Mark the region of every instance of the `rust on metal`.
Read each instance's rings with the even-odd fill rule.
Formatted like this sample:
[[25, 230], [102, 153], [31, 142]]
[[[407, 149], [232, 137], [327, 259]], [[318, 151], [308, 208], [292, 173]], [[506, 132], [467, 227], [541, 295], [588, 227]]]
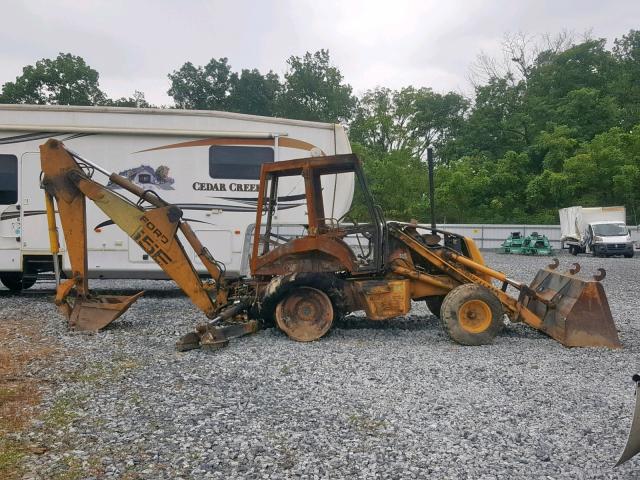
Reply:
[[140, 292], [131, 296], [107, 296], [103, 295], [86, 298], [78, 298], [74, 301], [71, 313], [69, 317], [69, 325], [72, 330], [85, 331], [97, 331], [105, 327], [124, 313], [144, 292]]
[[[57, 204], [71, 265], [71, 278], [57, 286], [56, 303], [68, 317], [71, 328], [97, 331], [121, 315], [142, 293], [128, 297], [92, 295], [88, 289], [87, 277], [86, 198], [91, 199], [159, 265], [212, 321], [181, 338], [176, 347], [180, 350], [202, 348], [213, 350], [225, 346], [231, 338], [257, 331], [259, 322], [248, 318], [248, 311], [274, 317], [279, 328], [296, 341], [311, 341], [320, 338], [331, 328], [335, 313], [363, 309], [371, 319], [380, 320], [408, 313], [412, 300], [433, 297], [444, 298], [448, 293], [464, 284], [479, 284], [497, 298], [512, 321], [523, 321], [568, 346], [601, 346], [616, 348], [621, 347], [601, 281], [606, 274], [603, 268], [590, 280], [579, 280], [580, 265], [575, 263], [567, 274], [557, 272], [559, 262], [557, 258], [545, 269], [539, 271], [531, 285], [520, 283], [485, 265], [477, 245], [469, 238], [432, 228], [432, 234], [420, 235], [418, 224], [386, 223], [370, 197], [358, 158], [352, 154], [300, 159], [264, 164], [261, 171], [254, 238], [250, 263], [252, 280], [224, 281], [222, 267], [202, 244], [176, 207], [116, 174], [110, 174], [111, 181], [151, 204], [152, 208], [146, 210], [91, 179], [71, 155], [59, 141], [51, 140], [41, 147], [41, 159], [50, 220], [51, 248], [55, 253], [57, 243], [53, 199]], [[326, 217], [321, 176], [354, 172], [364, 190], [365, 202], [374, 223], [351, 226]], [[277, 210], [279, 178], [299, 175], [304, 181], [308, 223], [305, 236], [287, 240], [272, 233], [272, 221]], [[481, 332], [486, 325], [487, 311], [480, 303], [466, 302], [461, 310], [469, 332]], [[178, 236], [178, 230], [182, 233], [213, 279], [202, 283]], [[350, 235], [362, 235], [368, 243], [368, 254], [361, 244], [358, 256], [348, 242]], [[518, 291], [518, 297], [513, 299], [506, 291], [510, 285]], [[501, 289], [493, 284], [494, 279], [502, 283]], [[100, 172], [109, 173], [94, 165]]]
[[593, 279], [597, 281], [601, 281], [605, 279], [606, 275], [606, 270], [603, 268], [598, 268], [598, 273], [592, 276]]
[[317, 340], [327, 333], [333, 322], [334, 313], [331, 301], [325, 293], [318, 289], [307, 286], [301, 286], [294, 289], [285, 296], [278, 304], [275, 311], [275, 316], [278, 327], [291, 338], [297, 341], [306, 342]]
[[361, 308], [364, 309], [368, 318], [374, 320], [382, 320], [407, 314], [411, 308], [410, 281], [405, 279], [399, 280], [381, 279], [379, 280], [363, 280], [355, 281], [354, 285], [361, 298]]
[[[569, 346], [599, 346], [611, 348], [622, 348], [603, 287], [599, 281], [591, 280], [583, 280], [568, 274], [557, 273], [547, 269], [539, 270], [529, 288], [536, 293], [536, 297], [528, 297], [524, 302], [525, 306], [542, 320], [541, 330], [564, 345]], [[547, 305], [542, 301], [547, 300]]]

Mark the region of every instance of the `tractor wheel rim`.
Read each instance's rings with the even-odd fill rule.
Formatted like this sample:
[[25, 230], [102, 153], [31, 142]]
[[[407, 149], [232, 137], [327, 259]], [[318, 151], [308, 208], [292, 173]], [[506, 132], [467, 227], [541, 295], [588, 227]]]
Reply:
[[474, 299], [466, 302], [458, 309], [458, 317], [460, 325], [464, 330], [470, 333], [481, 333], [488, 329], [492, 321], [492, 314], [491, 309], [488, 304], [481, 300]]
[[299, 341], [312, 341], [321, 337], [330, 329], [333, 318], [333, 310], [331, 302], [326, 294], [312, 287], [299, 287], [290, 293], [276, 308], [276, 319], [279, 327], [290, 337]]

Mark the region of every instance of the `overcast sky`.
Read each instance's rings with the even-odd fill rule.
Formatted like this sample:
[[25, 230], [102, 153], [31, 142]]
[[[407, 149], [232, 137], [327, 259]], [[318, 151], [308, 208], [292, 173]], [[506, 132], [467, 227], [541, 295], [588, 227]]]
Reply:
[[327, 47], [333, 60], [357, 94], [376, 86], [400, 87], [405, 85], [428, 86], [438, 91], [456, 90], [465, 93], [470, 91], [468, 76], [470, 66], [480, 51], [499, 56], [501, 41], [505, 33], [526, 32], [533, 35], [571, 30], [579, 35], [588, 30], [596, 37], [615, 38], [640, 27], [640, 1], [588, 0], [485, 0], [360, 1], [338, 0], [232, 0], [0, 0], [4, 19], [0, 33], [0, 84], [14, 80], [24, 66], [42, 58], [53, 58], [60, 52], [69, 52], [82, 57], [100, 73], [100, 84], [110, 97], [130, 96], [134, 90], [142, 90], [151, 103], [170, 105], [168, 74], [188, 60], [200, 66], [212, 58], [227, 57], [234, 70], [257, 68], [264, 72], [272, 70], [281, 75], [286, 71], [286, 58]]

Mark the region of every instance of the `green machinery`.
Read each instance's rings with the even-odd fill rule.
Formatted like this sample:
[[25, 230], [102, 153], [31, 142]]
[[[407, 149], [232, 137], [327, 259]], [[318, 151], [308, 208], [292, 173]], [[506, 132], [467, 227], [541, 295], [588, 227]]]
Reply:
[[552, 248], [548, 239], [545, 235], [542, 235], [537, 232], [533, 232], [524, 238], [520, 232], [512, 232], [510, 236], [504, 241], [498, 250], [499, 253], [505, 253], [531, 255], [552, 255]]
[[512, 232], [510, 236], [503, 242], [498, 250], [499, 253], [505, 253], [522, 254], [523, 237], [520, 232]]

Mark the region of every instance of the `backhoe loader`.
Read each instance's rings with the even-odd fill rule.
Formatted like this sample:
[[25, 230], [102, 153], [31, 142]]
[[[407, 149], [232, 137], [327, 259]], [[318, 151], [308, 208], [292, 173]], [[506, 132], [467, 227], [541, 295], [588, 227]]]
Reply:
[[[363, 309], [369, 319], [383, 320], [409, 313], [411, 301], [424, 300], [450, 337], [462, 345], [490, 344], [502, 327], [505, 313], [512, 322], [524, 322], [568, 346], [621, 347], [602, 284], [604, 269], [588, 281], [578, 277], [579, 264], [564, 274], [557, 270], [558, 260], [538, 272], [530, 286], [519, 282], [485, 265], [480, 251], [470, 238], [415, 223], [387, 222], [369, 192], [359, 159], [353, 154], [305, 158], [262, 165], [248, 278], [225, 278], [224, 268], [200, 242], [178, 208], [152, 193], [68, 150], [61, 142], [52, 139], [40, 147], [52, 253], [57, 259], [59, 244], [57, 233], [56, 204], [71, 266], [66, 279], [57, 288], [55, 301], [68, 319], [70, 328], [78, 330], [99, 330], [118, 318], [143, 292], [128, 297], [97, 295], [88, 289], [85, 201], [90, 199], [149, 255], [210, 320], [181, 338], [176, 347], [181, 351], [196, 348], [216, 349], [226, 345], [231, 338], [257, 331], [260, 327], [272, 323], [294, 340], [306, 342], [324, 337], [338, 316]], [[330, 218], [324, 208], [322, 178], [340, 174], [354, 174], [361, 207], [358, 217], [368, 216], [367, 222], [359, 222], [349, 213], [340, 219]], [[281, 225], [276, 222], [280, 196], [303, 184], [307, 210], [305, 225]], [[93, 179], [96, 170], [139, 200], [134, 202]], [[183, 242], [189, 243], [205, 267], [209, 278], [201, 279], [187, 255]], [[516, 297], [507, 293], [508, 288], [515, 289]]]

